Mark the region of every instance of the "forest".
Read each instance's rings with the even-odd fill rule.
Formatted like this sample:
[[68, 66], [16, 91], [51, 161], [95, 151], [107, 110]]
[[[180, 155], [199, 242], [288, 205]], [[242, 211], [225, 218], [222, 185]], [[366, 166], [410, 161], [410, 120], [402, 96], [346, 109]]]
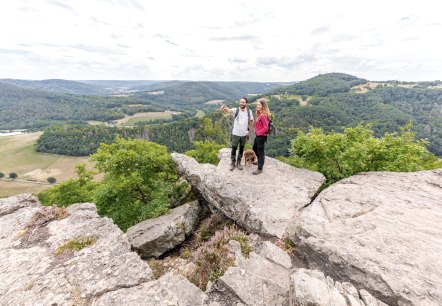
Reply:
[[23, 129], [40, 128], [56, 124], [75, 123], [84, 123], [89, 120], [108, 121], [123, 118], [125, 114], [130, 113], [130, 109], [129, 105], [138, 105], [136, 110], [145, 112], [154, 111], [164, 111], [164, 108], [158, 105], [153, 105], [148, 102], [132, 97], [121, 97], [78, 95], [49, 92], [38, 90], [23, 88], [8, 84], [0, 83], [0, 130], [15, 129]]
[[[327, 132], [342, 132], [345, 127], [354, 127], [361, 123], [371, 123], [375, 136], [380, 136], [388, 132], [398, 132], [400, 127], [412, 121], [412, 130], [417, 133], [417, 138], [429, 140], [428, 149], [437, 155], [442, 157], [442, 90], [439, 81], [414, 83], [393, 81], [378, 82], [373, 86], [368, 86], [368, 81], [351, 75], [339, 73], [331, 73], [316, 76], [305, 81], [275, 88], [276, 84], [266, 87], [264, 83], [259, 86], [255, 83], [227, 82], [188, 82], [174, 81], [149, 84], [143, 88], [151, 90], [163, 90], [163, 94], [153, 95], [146, 91], [138, 91], [133, 96], [125, 97], [93, 96], [51, 93], [0, 83], [0, 129], [16, 128], [48, 127], [37, 145], [37, 151], [73, 155], [88, 155], [95, 152], [101, 142], [110, 143], [118, 136], [123, 137], [146, 139], [164, 145], [171, 151], [183, 152], [194, 149], [193, 141], [215, 141], [228, 146], [229, 132], [229, 120], [221, 115], [218, 109], [219, 105], [209, 105], [204, 102], [216, 99], [231, 107], [237, 106], [241, 90], [262, 90], [261, 94], [249, 97], [249, 107], [254, 110], [254, 102], [261, 97], [268, 99], [277, 132], [269, 138], [266, 149], [269, 156], [288, 156], [291, 142], [300, 131], [306, 131], [311, 127], [321, 128]], [[88, 120], [106, 121], [143, 111], [160, 111], [166, 109], [177, 110], [183, 113], [167, 123], [160, 121], [147, 125], [140, 123], [134, 128], [125, 128], [95, 127], [83, 124]], [[205, 119], [192, 117], [198, 109], [206, 114]], [[138, 88], [143, 89], [139, 83]]]

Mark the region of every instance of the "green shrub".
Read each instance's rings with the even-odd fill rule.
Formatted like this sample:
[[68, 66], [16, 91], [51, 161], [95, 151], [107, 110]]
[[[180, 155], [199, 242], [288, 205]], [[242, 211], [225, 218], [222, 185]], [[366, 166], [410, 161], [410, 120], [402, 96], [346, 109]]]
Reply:
[[50, 184], [54, 184], [56, 181], [56, 179], [55, 178], [51, 176], [52, 177], [48, 177], [47, 180]]
[[297, 138], [292, 141], [291, 157], [284, 160], [295, 166], [303, 166], [312, 170], [321, 172], [327, 179], [327, 185], [360, 172], [373, 171], [399, 171], [403, 172], [434, 169], [442, 166], [441, 161], [426, 149], [427, 140], [415, 140], [416, 133], [411, 131], [411, 122], [401, 129], [401, 133], [387, 133], [381, 138], [374, 137], [371, 125], [360, 124], [352, 128], [345, 128], [343, 133], [326, 133], [320, 128], [311, 128], [308, 133], [299, 132]]
[[75, 167], [78, 178], [69, 180], [61, 183], [58, 185], [41, 192], [37, 195], [41, 203], [45, 205], [56, 205], [60, 207], [64, 207], [76, 203], [93, 202], [95, 189], [97, 188], [98, 183], [92, 181], [94, 172], [86, 169], [86, 164], [79, 164]]
[[225, 146], [221, 145], [213, 141], [196, 141], [193, 143], [196, 149], [185, 152], [185, 154], [189, 156], [194, 158], [200, 163], [209, 163], [215, 165], [219, 164], [218, 151]]

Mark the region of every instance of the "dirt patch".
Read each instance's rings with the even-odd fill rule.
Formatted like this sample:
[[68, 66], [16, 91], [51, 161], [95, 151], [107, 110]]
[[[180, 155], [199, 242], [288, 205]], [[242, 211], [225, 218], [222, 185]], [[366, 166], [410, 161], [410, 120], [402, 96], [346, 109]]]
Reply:
[[304, 100], [301, 98], [297, 101], [299, 101], [300, 106], [307, 106], [309, 99]]

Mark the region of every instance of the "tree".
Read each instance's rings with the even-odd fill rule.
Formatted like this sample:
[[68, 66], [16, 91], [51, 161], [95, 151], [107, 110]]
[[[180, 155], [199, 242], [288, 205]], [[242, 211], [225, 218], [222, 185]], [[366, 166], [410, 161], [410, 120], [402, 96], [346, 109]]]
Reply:
[[225, 146], [215, 143], [217, 142], [209, 141], [195, 141], [194, 143], [195, 149], [186, 152], [185, 154], [196, 159], [200, 163], [209, 163], [215, 165], [217, 165], [219, 161], [218, 154], [219, 150]]
[[166, 148], [155, 143], [141, 140], [129, 140], [119, 138], [111, 145], [102, 144], [95, 154], [91, 156], [96, 168], [105, 174], [104, 178], [97, 190], [95, 200], [99, 214], [111, 217], [118, 226], [123, 230], [145, 219], [159, 216], [167, 212], [170, 206], [170, 197], [177, 188], [177, 181], [179, 177], [176, 171], [171, 157]]
[[56, 179], [55, 178], [51, 176], [52, 177], [48, 177], [47, 180], [50, 184], [54, 184], [56, 181]]
[[71, 179], [61, 183], [58, 185], [43, 191], [38, 194], [38, 197], [41, 203], [45, 205], [56, 205], [60, 207], [68, 206], [68, 205], [76, 203], [93, 202], [94, 198], [94, 193], [98, 183], [92, 181], [94, 172], [90, 170], [86, 170], [86, 165], [83, 163], [75, 166], [77, 177], [77, 179]]
[[9, 178], [11, 179], [15, 179], [19, 176], [14, 172], [11, 172], [10, 174], [9, 172]]
[[441, 161], [433, 154], [428, 151], [426, 147], [428, 142], [424, 140], [415, 140], [416, 134], [411, 131], [411, 123], [409, 123], [398, 133], [387, 133], [381, 138], [375, 138], [370, 125], [364, 125], [360, 124], [356, 127], [344, 129], [344, 133], [325, 133], [321, 128], [311, 128], [308, 133], [299, 132], [297, 138], [291, 141], [291, 157], [288, 162], [293, 165], [301, 165], [320, 172], [326, 176], [328, 184], [364, 171], [414, 171], [438, 168], [442, 166]]

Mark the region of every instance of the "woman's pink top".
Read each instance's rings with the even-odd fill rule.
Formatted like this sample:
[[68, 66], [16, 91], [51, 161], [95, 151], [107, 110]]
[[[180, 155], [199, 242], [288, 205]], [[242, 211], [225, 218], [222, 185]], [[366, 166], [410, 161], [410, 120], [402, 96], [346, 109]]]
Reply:
[[267, 116], [265, 114], [261, 113], [255, 122], [255, 130], [256, 136], [267, 136], [268, 128], [268, 124], [269, 124]]

